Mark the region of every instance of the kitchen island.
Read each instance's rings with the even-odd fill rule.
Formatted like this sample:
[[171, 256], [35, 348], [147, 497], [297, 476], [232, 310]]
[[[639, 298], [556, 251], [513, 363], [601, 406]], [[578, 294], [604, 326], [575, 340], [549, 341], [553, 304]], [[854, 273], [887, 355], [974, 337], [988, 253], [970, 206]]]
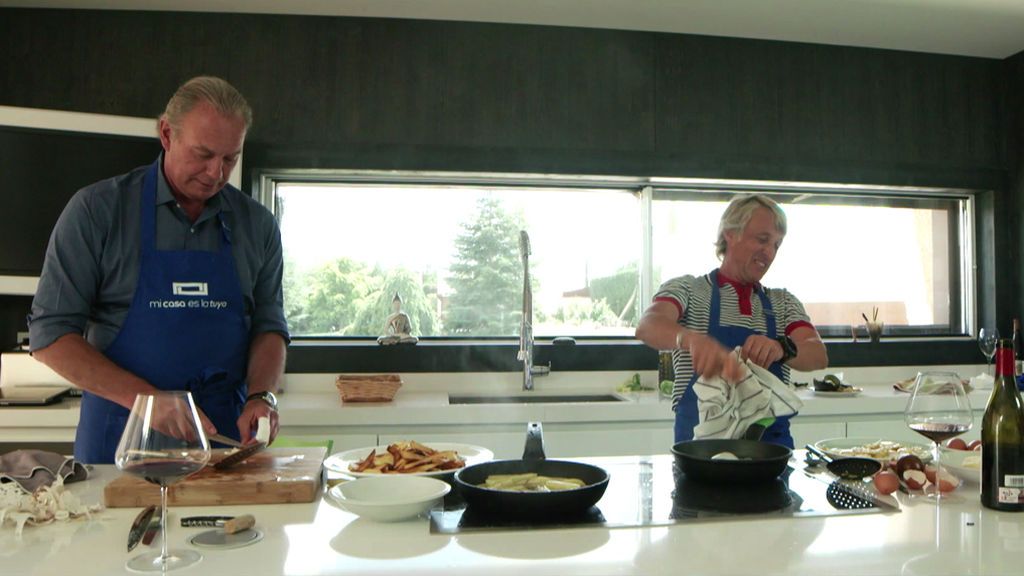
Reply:
[[[597, 527], [463, 533], [452, 535], [431, 533], [428, 518], [385, 524], [361, 519], [337, 507], [328, 495], [311, 503], [206, 508], [200, 507], [171, 508], [170, 545], [186, 547], [185, 538], [199, 530], [174, 526], [182, 515], [252, 513], [266, 538], [251, 546], [227, 550], [204, 549], [201, 563], [173, 574], [318, 575], [406, 574], [427, 575], [561, 575], [762, 574], [826, 575], [833, 574], [968, 575], [1019, 575], [1024, 564], [1024, 516], [980, 508], [976, 484], [965, 484], [937, 508], [931, 501], [896, 493], [902, 511], [821, 517], [740, 516], [643, 528], [611, 528]], [[127, 554], [124, 541], [137, 508], [106, 509], [91, 518], [27, 528], [19, 541], [10, 525], [0, 532], [0, 572], [6, 575], [93, 575], [124, 574], [127, 559], [146, 550], [144, 544]], [[68, 486], [87, 503], [101, 501], [103, 486], [119, 473], [111, 466], [98, 466], [89, 481]]]

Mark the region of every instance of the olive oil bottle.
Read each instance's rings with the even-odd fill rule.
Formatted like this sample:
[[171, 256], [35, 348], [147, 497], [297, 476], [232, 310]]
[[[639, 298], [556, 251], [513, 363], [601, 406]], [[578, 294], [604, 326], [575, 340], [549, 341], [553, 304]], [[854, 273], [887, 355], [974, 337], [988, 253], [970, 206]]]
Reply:
[[1000, 339], [997, 345], [995, 379], [992, 392], [982, 422], [982, 453], [981, 502], [985, 507], [1005, 511], [1024, 511], [1024, 406], [1016, 384], [1013, 342], [1008, 339]]

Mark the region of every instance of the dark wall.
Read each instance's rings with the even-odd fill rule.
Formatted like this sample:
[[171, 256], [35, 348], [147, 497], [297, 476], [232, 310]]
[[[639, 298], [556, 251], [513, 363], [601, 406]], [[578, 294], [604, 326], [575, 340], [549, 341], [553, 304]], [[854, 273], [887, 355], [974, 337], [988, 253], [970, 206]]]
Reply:
[[[101, 11], [0, 9], [0, 104], [155, 117], [180, 81], [201, 73], [224, 76], [248, 96], [257, 118], [247, 142], [243, 183], [247, 187], [253, 167], [419, 169], [718, 177], [963, 187], [991, 189], [979, 212], [980, 229], [996, 227], [991, 249], [1017, 251], [1018, 238], [997, 220], [1007, 216], [1008, 140], [1005, 133], [1007, 77], [1013, 66], [999, 60], [780, 42], [651, 33], [553, 27], [353, 18]], [[984, 282], [983, 314], [1001, 317], [1009, 280]], [[983, 273], [994, 264], [991, 253], [980, 261]], [[1014, 191], [1021, 192], [1019, 153]]]
[[752, 40], [571, 28], [444, 22], [290, 16], [4, 9], [0, 11], [0, 104], [155, 117], [180, 81], [202, 72], [225, 76], [247, 95], [257, 114], [248, 144], [246, 165], [515, 170], [634, 174], [821, 179], [846, 181], [954, 185], [991, 181], [1002, 168], [998, 99], [1003, 68], [998, 60]]
[[0, 246], [18, 247], [0, 254], [0, 275], [40, 276], [51, 227], [39, 224], [55, 223], [71, 196], [85, 184], [108, 178], [154, 161], [161, 150], [158, 138], [139, 138], [85, 133], [36, 130], [0, 126], [0, 183], [5, 193], [0, 194], [0, 214], [9, 215], [0, 226]]
[[1007, 227], [1011, 231], [1010, 235], [1014, 248], [1009, 252], [1004, 269], [1014, 273], [1007, 274], [1012, 280], [1012, 284], [1007, 287], [1011, 294], [1012, 316], [1024, 319], [1024, 297], [1021, 293], [1024, 286], [1024, 278], [1021, 273], [1021, 255], [1024, 251], [1024, 234], [1021, 234], [1021, 222], [1024, 222], [1024, 52], [1021, 52], [1005, 61], [1007, 84], [1005, 110], [1006, 108], [1006, 146], [1008, 162], [1008, 198], [1012, 207], [1009, 212], [1012, 218]]

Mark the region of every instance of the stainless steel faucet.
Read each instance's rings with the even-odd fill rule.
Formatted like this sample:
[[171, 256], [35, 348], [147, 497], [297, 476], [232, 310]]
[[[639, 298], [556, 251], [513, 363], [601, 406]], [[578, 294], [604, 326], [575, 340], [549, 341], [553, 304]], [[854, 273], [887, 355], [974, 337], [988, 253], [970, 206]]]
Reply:
[[520, 234], [520, 251], [523, 267], [523, 300], [520, 330], [520, 344], [517, 359], [523, 362], [523, 391], [530, 391], [534, 390], [533, 377], [547, 375], [550, 371], [550, 366], [533, 366], [533, 359], [534, 341], [532, 323], [532, 292], [529, 271], [529, 257], [531, 252], [530, 241], [527, 231], [523, 230]]

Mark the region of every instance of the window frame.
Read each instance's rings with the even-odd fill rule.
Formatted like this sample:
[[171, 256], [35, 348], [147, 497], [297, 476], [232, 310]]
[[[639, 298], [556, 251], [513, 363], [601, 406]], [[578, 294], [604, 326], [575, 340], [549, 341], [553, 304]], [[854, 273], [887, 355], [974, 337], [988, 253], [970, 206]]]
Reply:
[[[674, 179], [681, 181], [673, 186], [650, 186], [645, 192], [649, 206], [645, 213], [652, 214], [654, 200], [676, 198], [686, 200], [705, 195], [713, 196], [717, 200], [727, 200], [737, 193], [752, 192], [763, 193], [778, 201], [785, 197], [793, 197], [798, 201], [804, 197], [825, 196], [839, 200], [828, 204], [843, 204], [842, 199], [850, 199], [851, 205], [867, 205], [864, 199], [873, 199], [872, 205], [885, 206], [906, 203], [908, 207], [918, 206], [912, 200], [933, 200], [939, 202], [957, 202], [958, 210], [950, 211], [946, 229], [951, 236], [950, 253], [957, 256], [949, 259], [950, 291], [950, 324], [948, 330], [940, 326], [887, 326], [886, 336], [917, 338], [966, 337], [976, 333], [978, 324], [976, 261], [978, 248], [975, 233], [976, 196], [983, 191], [945, 188], [835, 185], [792, 183], [777, 184], [761, 182], [740, 184], [718, 180], [696, 180], [683, 183], [684, 179]], [[846, 326], [817, 326], [823, 339], [845, 339], [848, 333]], [[649, 276], [654, 270], [653, 251], [645, 255], [645, 271]], [[654, 235], [649, 219], [642, 227], [649, 238]], [[645, 301], [650, 301], [652, 293], [646, 294]], [[645, 285], [653, 285], [653, 279], [649, 278]], [[788, 203], [780, 202], [784, 210]]]
[[[960, 310], [951, 309], [951, 325], [954, 313], [963, 329], [962, 333], [893, 333], [893, 338], [884, 339], [879, 345], [902, 358], [867, 358], [864, 349], [849, 348], [849, 337], [824, 334], [833, 366], [974, 363], [980, 354], [972, 336], [979, 324], [977, 264], [981, 250], [976, 237], [976, 207], [978, 198], [991, 190], [910, 186], [892, 186], [721, 179], [431, 171], [402, 170], [300, 169], [252, 169], [253, 197], [277, 216], [279, 212], [275, 192], [277, 182], [304, 183], [448, 184], [587, 188], [628, 189], [640, 198], [641, 237], [640, 303], [650, 301], [657, 287], [653, 285], [652, 209], [654, 196], [667, 193], [731, 195], [744, 192], [758, 192], [773, 195], [804, 195], [825, 194], [842, 197], [935, 198], [961, 201], [956, 230], [962, 243], [950, 246], [961, 254], [955, 272], [963, 304]], [[371, 337], [295, 337], [290, 352], [288, 372], [310, 372], [342, 370], [432, 372], [514, 371], [521, 368], [515, 358], [516, 338], [500, 337], [426, 337], [412, 350], [378, 346]], [[637, 370], [656, 366], [657, 352], [636, 341], [619, 337], [577, 336], [577, 347], [551, 346], [550, 339], [538, 338], [536, 354], [538, 362], [556, 361], [565, 370]]]

